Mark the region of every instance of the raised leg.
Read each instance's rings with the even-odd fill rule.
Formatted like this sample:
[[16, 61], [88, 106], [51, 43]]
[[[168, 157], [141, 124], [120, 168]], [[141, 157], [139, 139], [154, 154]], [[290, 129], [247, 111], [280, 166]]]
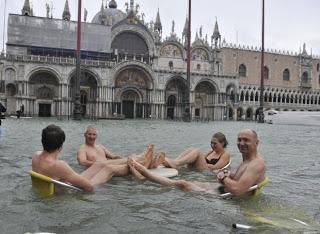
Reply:
[[180, 167], [184, 165], [188, 165], [193, 167], [198, 170], [204, 170], [208, 169], [208, 167], [203, 154], [202, 155], [201, 151], [195, 148], [191, 148], [189, 149], [188, 149], [180, 155], [175, 159], [174, 160], [166, 158], [163, 164], [167, 167], [176, 168]]
[[169, 179], [161, 176], [156, 175], [148, 171], [148, 169], [136, 161], [132, 158], [129, 158], [128, 161], [128, 166], [135, 169], [142, 175], [152, 181], [157, 183], [170, 186], [175, 185], [174, 180]]

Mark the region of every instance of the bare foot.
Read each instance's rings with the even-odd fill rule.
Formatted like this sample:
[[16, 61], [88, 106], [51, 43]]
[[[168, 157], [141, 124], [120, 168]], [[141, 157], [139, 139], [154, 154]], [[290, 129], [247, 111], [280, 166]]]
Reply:
[[152, 161], [149, 168], [156, 168], [160, 165], [165, 161], [165, 153], [163, 152], [159, 152]]
[[151, 163], [152, 163], [153, 158], [153, 154], [154, 146], [153, 144], [149, 144], [144, 154], [143, 155], [143, 160], [139, 161], [139, 163], [140, 163], [147, 168], [149, 168]]
[[145, 177], [134, 167], [133, 162], [134, 164], [134, 159], [130, 157], [129, 157], [127, 161], [127, 165], [129, 166], [130, 171], [135, 177], [136, 178], [139, 180], [145, 180]]
[[171, 168], [175, 168], [176, 169], [178, 167], [176, 163], [174, 162], [175, 161], [167, 158], [165, 158], [162, 164], [166, 167]]

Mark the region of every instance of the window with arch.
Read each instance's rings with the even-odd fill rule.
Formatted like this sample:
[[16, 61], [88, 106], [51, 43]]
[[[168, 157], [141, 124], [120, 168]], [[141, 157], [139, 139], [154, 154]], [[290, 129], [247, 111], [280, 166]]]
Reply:
[[245, 65], [243, 64], [242, 63], [239, 67], [239, 77], [246, 77], [246, 74], [247, 70]]
[[308, 83], [308, 77], [309, 77], [307, 72], [304, 72], [302, 75], [302, 82], [304, 83]]
[[264, 66], [264, 77], [265, 81], [267, 79], [269, 79], [269, 68], [266, 66]]
[[169, 61], [169, 62], [168, 64], [171, 71], [173, 68], [173, 61]]
[[290, 79], [290, 72], [288, 68], [286, 68], [283, 72], [283, 80], [285, 81], [289, 81]]

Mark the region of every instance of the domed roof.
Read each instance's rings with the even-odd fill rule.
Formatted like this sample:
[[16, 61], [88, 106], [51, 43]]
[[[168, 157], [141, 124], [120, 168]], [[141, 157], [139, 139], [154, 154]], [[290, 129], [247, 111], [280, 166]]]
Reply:
[[[102, 14], [101, 10], [93, 17], [92, 22], [92, 23], [101, 24], [102, 24], [101, 17], [102, 19], [101, 15], [103, 15], [103, 17], [105, 17], [106, 22], [109, 22], [106, 24], [110, 25], [109, 24], [113, 25], [126, 18], [127, 15], [121, 11], [115, 8], [107, 8], [103, 9], [103, 13]], [[110, 19], [112, 21], [109, 23]]]

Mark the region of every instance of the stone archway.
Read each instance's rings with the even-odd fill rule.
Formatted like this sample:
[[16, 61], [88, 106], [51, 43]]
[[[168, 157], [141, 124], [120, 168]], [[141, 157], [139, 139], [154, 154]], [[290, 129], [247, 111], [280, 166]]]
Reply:
[[[198, 83], [194, 90], [195, 100], [195, 111], [199, 112], [198, 117], [201, 119], [209, 119], [214, 120], [214, 108], [215, 104], [217, 101], [217, 93], [216, 88], [213, 84], [208, 81], [203, 81], [199, 83]], [[194, 113], [194, 114], [198, 114], [198, 113]]]
[[184, 103], [187, 93], [187, 86], [184, 79], [181, 77], [172, 77], [166, 85], [165, 94], [166, 102], [166, 106], [167, 118], [172, 119], [182, 118], [185, 110], [184, 109]]
[[127, 118], [131, 119], [139, 117], [141, 118], [142, 116], [142, 111], [143, 111], [138, 104], [140, 101], [139, 93], [137, 93], [137, 91], [130, 89], [125, 91], [121, 94], [122, 114], [124, 115], [126, 119]]
[[174, 95], [170, 95], [167, 100], [167, 118], [173, 120], [174, 118], [174, 109], [176, 105], [176, 96]]
[[233, 120], [234, 115], [234, 111], [232, 107], [229, 107], [228, 110], [228, 118], [229, 120]]
[[115, 94], [112, 106], [113, 111], [117, 114], [122, 114], [126, 116], [126, 118], [149, 118], [151, 111], [151, 105], [149, 102], [150, 91], [152, 86], [152, 79], [150, 74], [143, 69], [139, 67], [133, 66], [135, 67], [129, 66], [120, 71], [115, 78], [114, 93]]
[[33, 103], [35, 108], [35, 113], [40, 117], [50, 117], [58, 113], [54, 113], [55, 105], [54, 98], [57, 98], [59, 94], [59, 79], [54, 74], [49, 71], [45, 70], [39, 70], [31, 75], [29, 79], [29, 88], [30, 96], [35, 98], [35, 102]]
[[17, 93], [17, 88], [15, 84], [11, 83], [10, 83], [6, 85], [5, 92], [7, 99], [7, 107], [6, 107], [8, 115], [9, 114], [15, 114], [16, 112], [16, 101], [15, 96]]
[[[93, 73], [87, 70], [82, 70], [81, 72], [80, 85], [80, 100], [82, 111], [82, 115], [85, 116], [95, 116], [96, 114], [96, 101], [98, 94], [98, 84], [97, 79]], [[69, 96], [73, 101], [75, 96], [76, 91], [75, 89], [76, 73], [74, 72], [71, 76], [70, 82], [69, 85]]]
[[246, 111], [246, 120], [253, 120], [253, 110], [250, 106]]
[[243, 120], [243, 108], [241, 107], [240, 106], [237, 110], [237, 120]]

